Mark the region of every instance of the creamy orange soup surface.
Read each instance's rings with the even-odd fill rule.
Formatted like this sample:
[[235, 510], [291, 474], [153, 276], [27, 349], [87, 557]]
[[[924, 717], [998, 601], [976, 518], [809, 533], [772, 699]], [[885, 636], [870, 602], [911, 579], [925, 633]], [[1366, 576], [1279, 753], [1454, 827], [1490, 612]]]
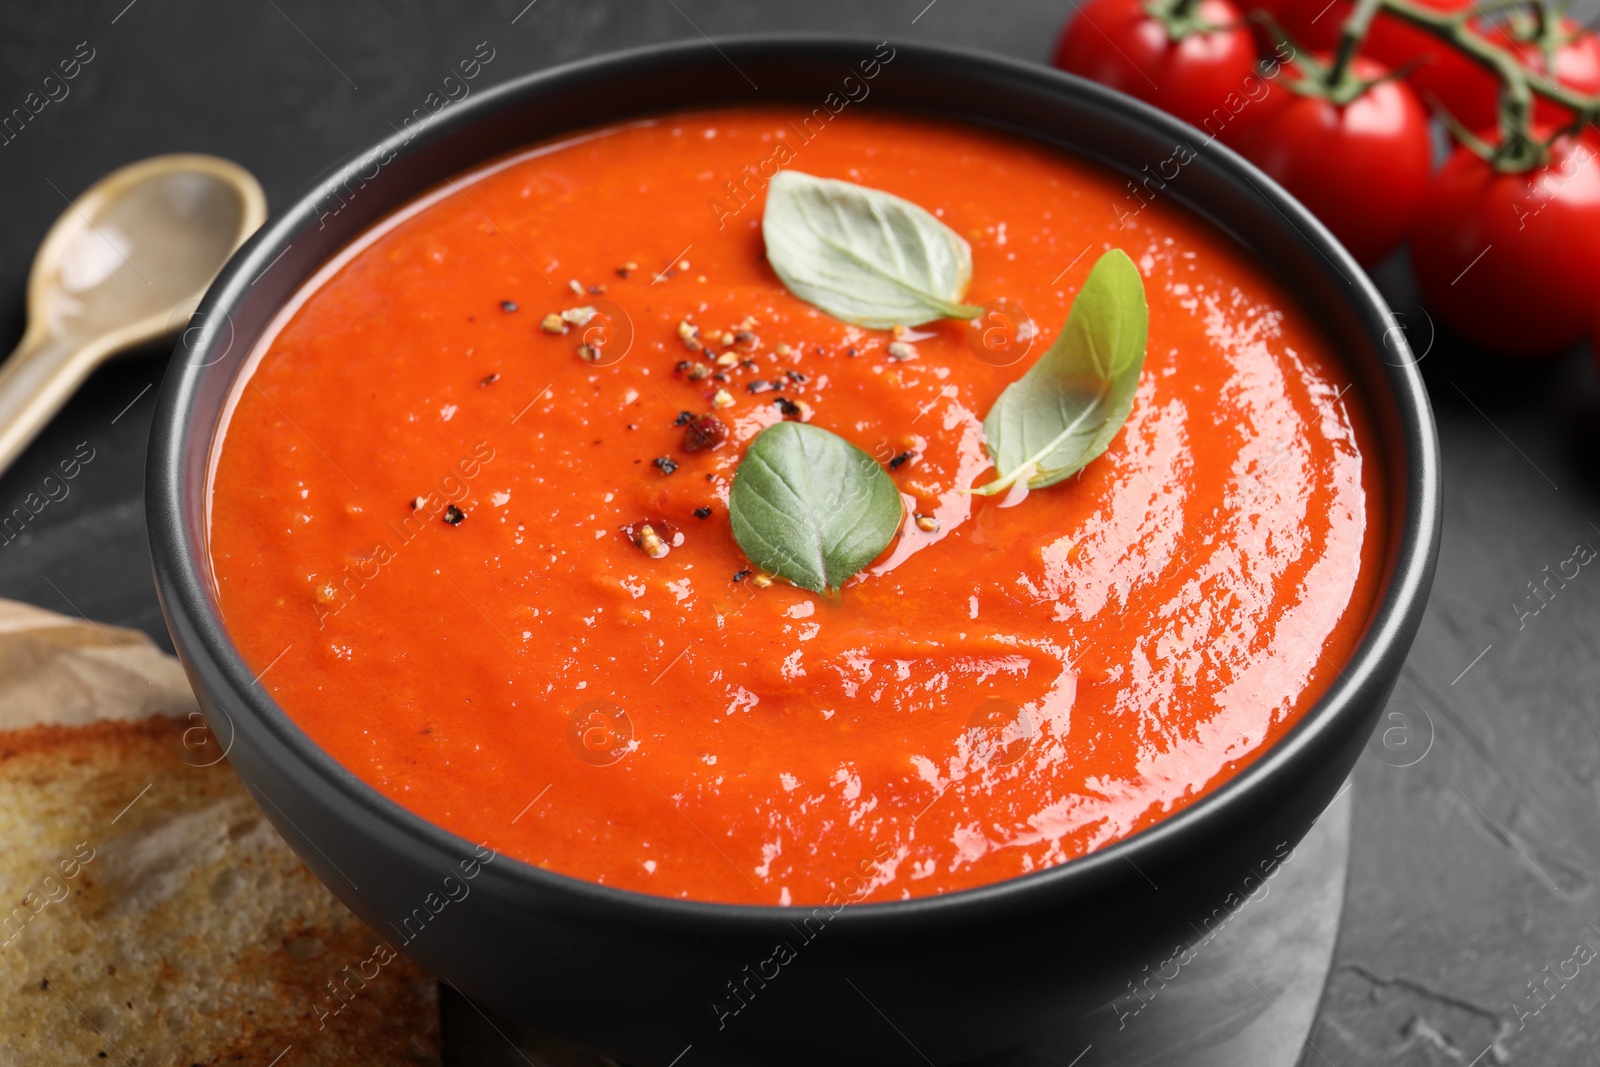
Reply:
[[[1112, 844], [1205, 796], [1283, 735], [1336, 676], [1359, 637], [1372, 603], [1385, 526], [1373, 435], [1345, 369], [1312, 319], [1251, 255], [1170, 199], [1133, 200], [1121, 178], [1053, 149], [988, 130], [861, 108], [820, 124], [801, 110], [713, 110], [628, 123], [542, 146], [461, 177], [380, 225], [337, 259], [285, 310], [238, 393], [214, 461], [209, 547], [226, 626], [263, 685], [314, 741], [383, 795], [463, 837], [556, 872], [645, 893], [723, 902], [805, 905], [914, 898], [1014, 878]], [[972, 245], [971, 304], [1006, 299], [1040, 331], [1024, 358], [1002, 366], [972, 325], [947, 319], [896, 336], [843, 323], [789, 294], [762, 255], [763, 178], [781, 166], [890, 191], [930, 210]], [[992, 500], [962, 492], [995, 476], [981, 436], [984, 412], [1056, 336], [1091, 265], [1108, 248], [1124, 249], [1142, 273], [1150, 309], [1148, 354], [1131, 416], [1104, 456], [1061, 484]], [[782, 418], [805, 420], [854, 442], [886, 467], [906, 503], [903, 527], [881, 558], [833, 594], [817, 595], [754, 570], [729, 531], [729, 482], [750, 438]], [[692, 421], [711, 414], [727, 432], [717, 447], [692, 448]], [[545, 317], [592, 306], [595, 319], [549, 333]], [[640, 546], [642, 524], [664, 539], [656, 555]]]

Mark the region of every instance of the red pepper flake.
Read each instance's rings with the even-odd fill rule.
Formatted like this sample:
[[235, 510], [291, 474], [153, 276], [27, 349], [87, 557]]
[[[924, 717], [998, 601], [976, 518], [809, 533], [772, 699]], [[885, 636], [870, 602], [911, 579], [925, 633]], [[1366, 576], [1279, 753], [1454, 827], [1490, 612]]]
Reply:
[[708, 413], [692, 419], [685, 428], [683, 447], [685, 451], [693, 452], [715, 448], [724, 442], [728, 435], [728, 429], [724, 423], [713, 414]]
[[693, 514], [697, 519], [703, 520], [709, 518], [712, 513], [712, 507], [703, 505], [694, 509]]
[[683, 426], [692, 420], [695, 417], [691, 411], [681, 410], [677, 415], [674, 421], [673, 425], [679, 427]]
[[664, 455], [655, 458], [652, 462], [664, 475], [670, 475], [678, 469], [678, 463], [670, 456]]
[[453, 504], [449, 504], [442, 517], [445, 522], [453, 526], [459, 525], [466, 518], [466, 513]]
[[784, 372], [791, 382], [798, 384], [805, 384], [809, 377], [802, 372], [795, 369], [788, 369]]
[[756, 379], [747, 383], [747, 390], [753, 394], [757, 394], [770, 391], [777, 388], [779, 384], [761, 379]]
[[480, 380], [480, 386], [487, 386], [492, 384], [499, 380], [500, 376], [498, 372], [492, 373]]
[[519, 309], [519, 305], [515, 302], [510, 300], [501, 300], [500, 305], [501, 309], [507, 313], [514, 313]]
[[889, 464], [890, 470], [896, 470], [916, 457], [917, 453], [910, 451], [905, 451], [896, 455], [890, 460]]

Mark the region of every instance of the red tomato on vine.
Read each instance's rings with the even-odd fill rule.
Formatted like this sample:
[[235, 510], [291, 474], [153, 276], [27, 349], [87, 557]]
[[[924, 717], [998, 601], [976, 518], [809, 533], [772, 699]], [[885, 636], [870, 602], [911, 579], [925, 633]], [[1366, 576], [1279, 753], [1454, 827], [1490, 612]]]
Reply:
[[[1329, 51], [1336, 45], [1342, 24], [1353, 6], [1350, 0], [1336, 0], [1332, 3], [1317, 3], [1310, 0], [1259, 0], [1246, 6], [1267, 13], [1290, 37], [1296, 46], [1314, 51]], [[1271, 40], [1268, 34], [1263, 40]]]
[[1239, 8], [1230, 0], [1089, 0], [1065, 26], [1053, 54], [1052, 65], [1111, 87], [1152, 104], [1226, 141], [1232, 138], [1264, 109], [1264, 99], [1283, 95], [1258, 73], [1256, 44]]
[[[1433, 96], [1468, 129], [1486, 129], [1497, 123], [1499, 82], [1495, 75], [1442, 41], [1381, 11], [1373, 20], [1360, 51], [1393, 70], [1407, 70], [1406, 78], [1424, 99]], [[1512, 11], [1504, 20], [1475, 19], [1471, 27], [1486, 41], [1509, 50], [1538, 71], [1551, 74], [1558, 83], [1583, 94], [1600, 94], [1600, 38], [1569, 17], [1558, 18], [1541, 38], [1536, 25], [1522, 12]], [[1263, 0], [1253, 6], [1272, 16], [1298, 45], [1320, 51], [1334, 49], [1343, 25], [1355, 6], [1351, 0], [1337, 0], [1328, 6], [1316, 0]], [[1535, 112], [1535, 120], [1559, 127], [1572, 119], [1570, 110], [1540, 99]], [[1442, 12], [1479, 11], [1473, 0], [1417, 0], [1421, 5]]]
[[[1534, 40], [1534, 28], [1523, 18], [1514, 18], [1502, 25], [1478, 26], [1478, 33], [1491, 43], [1510, 50], [1534, 70], [1551, 75], [1558, 84], [1583, 94], [1600, 94], [1600, 38], [1570, 18], [1563, 18], [1550, 28], [1546, 41]], [[1419, 69], [1412, 79], [1414, 84], [1433, 92], [1448, 111], [1470, 130], [1492, 128], [1498, 120], [1499, 80], [1490, 72], [1454, 52], [1430, 70]], [[1540, 98], [1535, 107], [1535, 121], [1557, 128], [1572, 121], [1573, 112], [1561, 105]]]
[[[1300, 91], [1247, 130], [1239, 150], [1305, 204], [1364, 265], [1374, 263], [1393, 251], [1410, 228], [1429, 182], [1432, 154], [1428, 115], [1413, 91], [1402, 82], [1384, 78], [1385, 69], [1373, 61], [1357, 55], [1347, 75], [1362, 88], [1347, 102], [1339, 102], [1344, 94], [1330, 88], [1327, 95], [1308, 95]], [[1314, 67], [1302, 82], [1314, 93], [1318, 71]]]
[[[1245, 7], [1265, 11], [1288, 33], [1296, 45], [1315, 51], [1332, 51], [1337, 44], [1344, 23], [1355, 7], [1351, 0], [1260, 0]], [[1433, 37], [1381, 12], [1374, 19], [1363, 47], [1363, 52], [1392, 69], [1399, 69], [1412, 60], [1440, 54], [1445, 51]], [[1417, 0], [1424, 6], [1440, 11], [1458, 11], [1470, 8], [1473, 0]]]
[[[1485, 348], [1505, 355], [1532, 356], [1555, 352], [1579, 341], [1591, 329], [1600, 286], [1600, 139], [1592, 131], [1554, 143], [1547, 164], [1524, 173], [1502, 173], [1467, 147], [1458, 148], [1434, 178], [1412, 234], [1412, 264], [1425, 298], [1445, 325]], [[1547, 137], [1551, 130], [1536, 127], [1533, 135]]]

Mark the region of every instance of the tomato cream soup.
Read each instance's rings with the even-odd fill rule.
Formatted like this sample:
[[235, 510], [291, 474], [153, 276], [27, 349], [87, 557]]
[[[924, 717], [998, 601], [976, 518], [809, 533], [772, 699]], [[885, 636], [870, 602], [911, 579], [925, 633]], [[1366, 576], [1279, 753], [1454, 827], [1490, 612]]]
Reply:
[[[923, 897], [1016, 877], [1101, 849], [1197, 801], [1281, 738], [1333, 680], [1364, 630], [1385, 533], [1372, 429], [1326, 336], [1264, 268], [1219, 231], [1168, 199], [1131, 211], [1122, 179], [1027, 139], [928, 119], [853, 111], [821, 126], [804, 111], [727, 109], [632, 122], [536, 147], [460, 178], [393, 215], [336, 258], [280, 315], [237, 393], [214, 460], [209, 548], [227, 629], [280, 707], [321, 747], [380, 793], [439, 826], [545, 869], [627, 890], [706, 901], [794, 905]], [[925, 207], [972, 245], [971, 304], [1006, 300], [1037, 324], [1033, 347], [1010, 364], [984, 344], [979, 326], [949, 318], [899, 334], [847, 325], [790, 294], [763, 258], [765, 180], [781, 166], [884, 190]], [[1112, 247], [1129, 254], [1148, 291], [1148, 352], [1131, 415], [1104, 455], [1058, 485], [987, 499], [964, 491], [995, 477], [982, 437], [982, 416], [1057, 335], [1092, 264]], [[783, 418], [830, 430], [878, 459], [901, 492], [906, 518], [885, 552], [837, 591], [818, 595], [761, 572], [738, 548], [727, 516], [731, 478], [750, 439]]]

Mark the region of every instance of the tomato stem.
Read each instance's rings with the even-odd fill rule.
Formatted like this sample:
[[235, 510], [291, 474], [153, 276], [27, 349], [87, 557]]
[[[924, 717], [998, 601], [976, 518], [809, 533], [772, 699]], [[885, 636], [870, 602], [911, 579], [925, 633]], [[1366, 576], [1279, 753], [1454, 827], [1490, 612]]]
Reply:
[[[1533, 22], [1533, 39], [1540, 43], [1548, 59], [1553, 58], [1555, 44], [1549, 32], [1552, 24], [1544, 4], [1539, 3], [1533, 5], [1531, 11]], [[1547, 63], [1548, 70], [1551, 64]]]
[[1171, 44], [1177, 45], [1192, 34], [1203, 33], [1220, 28], [1206, 22], [1201, 16], [1199, 10], [1201, 0], [1146, 0], [1142, 8], [1147, 16], [1161, 24]]
[[[1490, 41], [1470, 25], [1473, 18], [1480, 17], [1485, 4], [1460, 12], [1438, 12], [1410, 0], [1375, 0], [1377, 9], [1450, 45], [1457, 52], [1495, 75], [1500, 83], [1500, 144], [1484, 157], [1502, 172], [1520, 172], [1540, 166], [1548, 159], [1548, 147], [1531, 134], [1534, 99], [1547, 99], [1575, 112], [1574, 128], [1600, 115], [1600, 96], [1583, 95], [1558, 84], [1543, 70], [1537, 69], [1509, 50]], [[1494, 9], [1516, 6], [1531, 13], [1538, 36], [1548, 38], [1553, 26], [1543, 0], [1523, 0], [1519, 3], [1493, 4]], [[1461, 137], [1457, 131], [1457, 140], [1483, 155], [1484, 142]], [[1347, 19], [1347, 25], [1364, 14], [1364, 3]]]
[[1381, 0], [1358, 0], [1351, 14], [1343, 24], [1334, 60], [1327, 72], [1327, 87], [1334, 102], [1346, 105], [1366, 88], [1351, 77], [1351, 66], [1370, 29], [1371, 24], [1381, 4]]

